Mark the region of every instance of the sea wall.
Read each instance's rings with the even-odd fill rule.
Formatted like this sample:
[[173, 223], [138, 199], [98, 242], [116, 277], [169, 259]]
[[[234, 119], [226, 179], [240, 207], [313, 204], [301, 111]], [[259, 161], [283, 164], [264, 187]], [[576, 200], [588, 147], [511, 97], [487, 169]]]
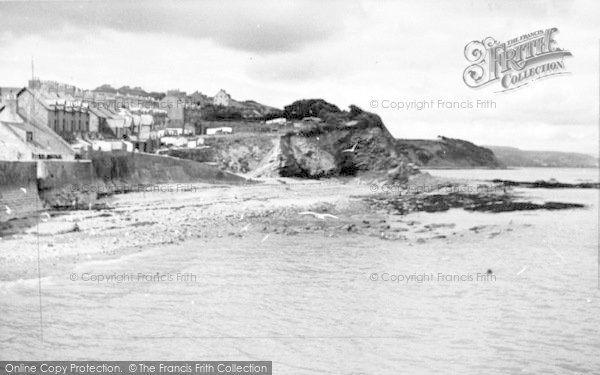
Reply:
[[40, 207], [42, 202], [38, 202], [37, 175], [37, 171], [36, 162], [0, 161], [0, 222], [6, 221], [15, 218], [25, 217], [35, 212], [39, 203]]
[[87, 207], [97, 199], [95, 192], [85, 191], [74, 188], [75, 186], [86, 185], [91, 185], [94, 179], [93, 176], [92, 161], [88, 160], [62, 161], [57, 160], [39, 160], [37, 166], [38, 189], [41, 198], [49, 207], [66, 209], [71, 207], [76, 208], [82, 208]]
[[170, 157], [144, 153], [91, 151], [85, 154], [86, 161], [65, 165], [61, 167], [51, 164], [46, 164], [42, 170], [40, 184], [43, 188], [43, 198], [53, 209], [85, 209], [96, 203], [97, 199], [103, 196], [119, 193], [140, 191], [142, 187], [146, 190], [149, 186], [172, 183], [217, 183], [240, 184], [247, 182], [244, 178], [198, 162]]
[[70, 185], [75, 181], [78, 181], [82, 183], [90, 183], [93, 181], [92, 166], [92, 162], [88, 160], [64, 161], [56, 160], [38, 160], [37, 176], [40, 180], [40, 189], [59, 188]]
[[173, 183], [214, 183], [243, 184], [248, 181], [241, 177], [195, 161], [143, 153], [111, 152], [94, 151], [86, 155], [90, 160], [63, 161], [57, 160], [41, 160], [29, 162], [0, 161], [0, 222], [19, 217], [26, 217], [41, 209], [86, 209], [95, 204], [100, 196], [120, 192], [144, 185], [151, 185]]
[[237, 184], [242, 184], [246, 182], [244, 178], [231, 173], [225, 172], [217, 168], [194, 161], [165, 156], [143, 153], [109, 152], [94, 151], [86, 154], [86, 158], [92, 160], [93, 173], [95, 181], [116, 182], [135, 184], [158, 184], [178, 182], [230, 183]]

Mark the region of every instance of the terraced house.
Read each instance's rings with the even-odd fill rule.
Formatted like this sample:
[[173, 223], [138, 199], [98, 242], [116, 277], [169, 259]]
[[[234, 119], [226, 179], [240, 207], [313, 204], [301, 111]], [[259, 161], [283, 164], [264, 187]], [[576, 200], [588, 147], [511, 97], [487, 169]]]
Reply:
[[45, 125], [34, 122], [30, 122], [17, 115], [10, 107], [0, 105], [0, 160], [21, 161], [25, 161], [51, 159], [74, 160], [75, 154], [67, 142]]
[[32, 90], [24, 87], [17, 95], [17, 113], [25, 119], [38, 125], [45, 125], [61, 136], [64, 140], [72, 140], [81, 135], [98, 132], [98, 128], [94, 128], [90, 127], [90, 119], [88, 105], [76, 100], [69, 96], [56, 93], [52, 93]]

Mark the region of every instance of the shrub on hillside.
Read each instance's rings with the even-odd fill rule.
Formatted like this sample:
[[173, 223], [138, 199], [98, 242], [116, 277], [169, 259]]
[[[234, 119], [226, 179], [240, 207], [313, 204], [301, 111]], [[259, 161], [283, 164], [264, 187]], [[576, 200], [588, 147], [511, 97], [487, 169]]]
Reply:
[[338, 113], [342, 111], [336, 106], [321, 99], [305, 99], [301, 100], [298, 100], [289, 105], [284, 107], [283, 115], [287, 120], [301, 119], [308, 117], [318, 117], [322, 113]]
[[208, 121], [225, 121], [242, 120], [242, 114], [239, 109], [227, 106], [217, 106], [210, 104], [202, 107], [202, 116], [203, 120]]

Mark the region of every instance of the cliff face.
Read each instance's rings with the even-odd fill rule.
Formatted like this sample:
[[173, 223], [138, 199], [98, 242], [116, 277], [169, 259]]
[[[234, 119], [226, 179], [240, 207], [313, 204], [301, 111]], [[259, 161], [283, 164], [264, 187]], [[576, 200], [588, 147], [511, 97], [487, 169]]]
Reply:
[[257, 123], [241, 124], [235, 127], [235, 134], [205, 138], [206, 148], [190, 150], [172, 150], [169, 155], [217, 164], [220, 168], [237, 173], [248, 173], [252, 177], [287, 177], [310, 178], [363, 175], [367, 174], [375, 178], [384, 178], [398, 182], [405, 182], [411, 174], [418, 173], [417, 166], [436, 168], [470, 168], [477, 167], [498, 168], [502, 166], [491, 151], [462, 140], [443, 138], [437, 141], [405, 140], [395, 140], [378, 116], [352, 105], [347, 112], [321, 99], [298, 100], [283, 109], [288, 123], [270, 131], [263, 131], [268, 125]]
[[367, 127], [360, 129], [337, 129], [324, 134], [310, 136], [294, 135], [288, 135], [281, 137], [281, 155], [279, 169], [280, 176], [314, 178], [336, 176], [350, 176], [366, 172], [386, 172], [401, 165], [405, 161], [403, 157], [395, 152], [392, 141], [383, 129], [376, 127]]
[[378, 116], [361, 110], [357, 107], [352, 106], [349, 112], [341, 111], [336, 107], [321, 100], [308, 100], [297, 102], [287, 107], [285, 112], [294, 120], [308, 114], [314, 116], [295, 123], [295, 129], [280, 137], [275, 143], [273, 150], [266, 156], [253, 174], [257, 177], [274, 176], [313, 178], [340, 176], [351, 176], [369, 172], [384, 175], [398, 181], [405, 181], [413, 171], [408, 165], [408, 160], [396, 151], [393, 138], [383, 124]]
[[[257, 168], [263, 159], [270, 151], [274, 145], [273, 142], [279, 138], [278, 134], [260, 133], [241, 133], [221, 136], [209, 137], [205, 137], [204, 141], [207, 147], [191, 149], [171, 149], [168, 155], [179, 158], [192, 160], [207, 163], [211, 163], [221, 169], [236, 173], [247, 173]], [[226, 123], [221, 126], [228, 126]]]
[[403, 155], [413, 163], [420, 167], [429, 168], [505, 168], [504, 164], [498, 160], [492, 151], [488, 149], [463, 140], [441, 137], [437, 140], [417, 140], [399, 139], [395, 140], [395, 147], [397, 152]]

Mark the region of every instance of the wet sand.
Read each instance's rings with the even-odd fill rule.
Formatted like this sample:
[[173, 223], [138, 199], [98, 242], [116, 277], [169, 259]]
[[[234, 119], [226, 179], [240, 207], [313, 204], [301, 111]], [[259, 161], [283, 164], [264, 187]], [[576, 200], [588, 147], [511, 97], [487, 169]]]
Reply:
[[[456, 237], [473, 236], [495, 236], [504, 231], [512, 231], [511, 227], [499, 227], [491, 222], [487, 224], [465, 221], [458, 223], [437, 220], [435, 215], [389, 215], [389, 210], [370, 204], [369, 197], [387, 195], [392, 198], [402, 193], [375, 181], [364, 181], [359, 179], [299, 180], [278, 178], [262, 180], [259, 184], [239, 186], [200, 184], [171, 185], [170, 192], [129, 193], [105, 198], [107, 209], [58, 212], [52, 213], [52, 217], [41, 215], [39, 225], [32, 226], [24, 233], [3, 238], [0, 242], [0, 277], [4, 280], [37, 278], [37, 250], [39, 245], [42, 270], [48, 267], [69, 269], [81, 261], [109, 259], [139, 252], [151, 247], [176, 244], [192, 239], [211, 240], [217, 238], [229, 238], [232, 247], [243, 246], [246, 236], [260, 237], [262, 242], [267, 242], [271, 236], [286, 236], [309, 235], [318, 237], [339, 237], [353, 235], [403, 242], [410, 246]], [[331, 215], [322, 219], [310, 214], [300, 214], [306, 211]], [[423, 186], [424, 176], [413, 183]]]

